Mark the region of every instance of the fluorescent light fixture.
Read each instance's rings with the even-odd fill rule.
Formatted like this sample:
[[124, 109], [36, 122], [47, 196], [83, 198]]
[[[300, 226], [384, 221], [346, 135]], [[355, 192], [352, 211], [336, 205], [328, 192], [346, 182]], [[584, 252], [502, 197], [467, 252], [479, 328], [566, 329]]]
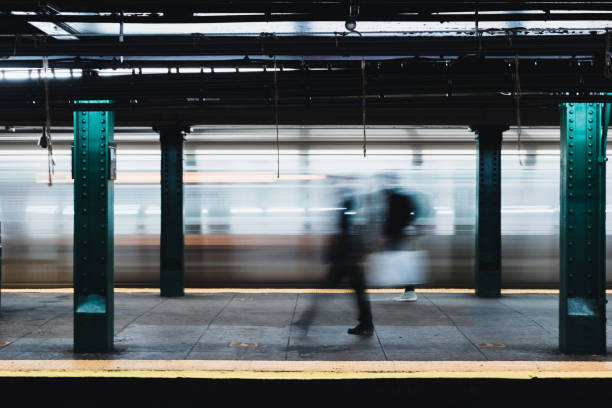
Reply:
[[40, 30], [56, 39], [61, 40], [78, 40], [78, 38], [74, 36], [70, 33], [59, 26], [51, 22], [45, 22], [31, 21], [27, 22]]
[[37, 69], [21, 68], [4, 68], [0, 74], [0, 79], [11, 80], [35, 80], [43, 78], [74, 78], [82, 76], [82, 70], [78, 69], [71, 70], [65, 69], [45, 70], [41, 68]]
[[208, 212], [209, 211], [205, 208], [204, 208], [202, 209], [201, 210], [201, 214], [207, 214]]
[[103, 77], [112, 76], [127, 75], [131, 75], [132, 71], [133, 70], [129, 69], [122, 68], [120, 69], [98, 69], [97, 71], [99, 76]]
[[179, 73], [200, 73], [201, 69], [199, 68], [194, 68], [184, 67], [180, 67], [182, 68], [178, 68]]
[[259, 15], [264, 15], [264, 13], [193, 13], [193, 16], [199, 17], [214, 16], [223, 16], [242, 15], [252, 15], [250, 16]]
[[141, 69], [142, 74], [163, 74], [168, 72], [167, 68], [142, 68], [142, 71]]
[[30, 76], [29, 72], [24, 70], [25, 71], [5, 71], [3, 77], [4, 79], [9, 80], [26, 80], [30, 78]]

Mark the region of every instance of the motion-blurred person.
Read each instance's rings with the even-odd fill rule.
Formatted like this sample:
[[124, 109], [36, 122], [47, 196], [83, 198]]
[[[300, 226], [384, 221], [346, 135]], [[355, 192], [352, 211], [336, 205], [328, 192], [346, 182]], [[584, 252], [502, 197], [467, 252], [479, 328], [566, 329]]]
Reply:
[[[416, 198], [410, 194], [400, 192], [396, 190], [386, 190], [386, 195], [388, 206], [383, 232], [386, 243], [385, 247], [389, 250], [401, 250], [405, 244], [406, 236], [404, 233], [405, 229], [413, 225], [418, 213]], [[414, 285], [404, 286], [404, 293], [392, 299], [395, 301], [406, 302], [412, 302], [417, 300]]]
[[329, 257], [330, 264], [328, 276], [328, 282], [330, 286], [336, 286], [345, 277], [347, 276], [354, 291], [359, 312], [358, 318], [359, 324], [353, 328], [348, 329], [348, 334], [365, 335], [371, 335], [374, 330], [370, 303], [365, 292], [365, 283], [364, 272], [361, 264], [365, 255], [365, 247], [354, 219], [357, 213], [355, 198], [346, 198], [341, 206], [347, 209], [340, 213], [339, 226], [339, 232], [334, 238]]
[[[355, 197], [349, 197], [344, 199], [341, 206], [344, 210], [340, 211], [338, 231], [334, 236], [330, 245], [327, 257], [329, 265], [327, 277], [321, 286], [329, 287], [337, 287], [343, 279], [348, 278], [351, 286], [354, 291], [359, 313], [358, 318], [358, 323], [355, 327], [348, 329], [348, 334], [363, 335], [371, 335], [374, 330], [370, 303], [365, 292], [365, 279], [362, 264], [365, 254], [365, 248], [362, 235], [354, 219], [357, 214]], [[317, 309], [322, 306], [315, 300], [305, 311], [295, 325], [301, 328], [306, 332], [314, 319]]]

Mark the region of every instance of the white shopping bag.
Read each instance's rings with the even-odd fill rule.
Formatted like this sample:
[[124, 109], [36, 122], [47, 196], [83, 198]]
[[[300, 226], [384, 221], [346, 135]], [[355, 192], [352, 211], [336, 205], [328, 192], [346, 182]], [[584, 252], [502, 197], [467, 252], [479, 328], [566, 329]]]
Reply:
[[415, 250], [411, 251], [401, 250], [396, 251], [387, 251], [377, 252], [369, 255], [366, 261], [366, 278], [368, 286], [381, 287], [401, 287], [427, 283], [428, 267], [428, 261], [427, 252]]

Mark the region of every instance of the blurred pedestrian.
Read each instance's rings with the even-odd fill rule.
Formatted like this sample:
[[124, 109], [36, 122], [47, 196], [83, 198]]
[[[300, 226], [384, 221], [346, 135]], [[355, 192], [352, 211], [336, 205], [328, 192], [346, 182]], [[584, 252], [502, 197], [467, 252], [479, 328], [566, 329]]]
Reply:
[[[386, 192], [388, 207], [383, 231], [383, 235], [386, 241], [386, 248], [389, 250], [402, 250], [406, 239], [404, 232], [405, 229], [413, 224], [417, 216], [417, 206], [415, 197], [409, 194], [400, 192], [396, 190], [388, 189]], [[412, 302], [417, 300], [414, 285], [409, 285], [404, 287], [404, 293], [392, 299], [395, 301], [406, 302]]]
[[361, 235], [355, 220], [357, 213], [356, 198], [352, 197], [344, 200], [342, 207], [346, 209], [340, 213], [339, 224], [339, 231], [332, 244], [329, 259], [330, 263], [328, 275], [328, 283], [331, 288], [337, 286], [344, 277], [348, 278], [351, 286], [354, 291], [359, 313], [357, 326], [348, 330], [348, 334], [365, 335], [371, 335], [374, 330], [370, 302], [365, 292], [366, 286], [362, 264], [366, 251]]
[[[327, 276], [323, 284], [327, 288], [338, 287], [343, 279], [348, 279], [351, 287], [354, 291], [358, 310], [358, 323], [355, 327], [347, 329], [349, 334], [360, 335], [371, 335], [374, 331], [370, 302], [365, 291], [366, 285], [362, 264], [365, 254], [365, 247], [362, 234], [356, 222], [357, 208], [355, 197], [347, 197], [342, 202], [338, 220], [338, 228], [330, 243], [326, 259], [329, 264]], [[320, 302], [315, 301], [294, 324], [306, 332], [314, 319]]]

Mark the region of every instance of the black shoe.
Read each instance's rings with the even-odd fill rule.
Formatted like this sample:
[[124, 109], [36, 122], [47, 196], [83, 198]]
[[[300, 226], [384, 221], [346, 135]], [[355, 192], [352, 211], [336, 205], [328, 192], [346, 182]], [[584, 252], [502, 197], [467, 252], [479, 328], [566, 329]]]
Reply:
[[371, 323], [370, 325], [361, 323], [356, 326], [356, 327], [348, 329], [348, 334], [359, 335], [372, 335], [374, 331], [374, 327]]

